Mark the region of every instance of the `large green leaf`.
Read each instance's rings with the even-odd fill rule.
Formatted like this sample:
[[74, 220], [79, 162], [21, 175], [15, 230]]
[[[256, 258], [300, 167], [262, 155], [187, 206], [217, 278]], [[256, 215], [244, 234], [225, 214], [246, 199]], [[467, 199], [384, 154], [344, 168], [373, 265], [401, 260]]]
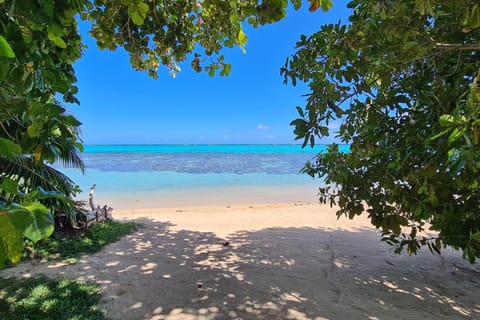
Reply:
[[31, 240], [35, 242], [39, 240], [48, 238], [52, 234], [54, 230], [54, 221], [53, 216], [50, 210], [43, 205], [39, 203], [32, 203], [25, 206], [28, 209], [33, 213], [34, 219], [34, 223], [27, 230], [24, 235]]
[[14, 52], [4, 37], [0, 35], [0, 57], [14, 58], [15, 57], [15, 53]]
[[47, 238], [54, 232], [54, 223], [52, 215], [48, 208], [37, 202], [32, 202], [20, 207], [20, 206], [9, 211], [9, 217], [11, 222], [18, 230], [22, 231], [25, 237], [26, 237], [34, 242]]
[[34, 219], [33, 215], [31, 211], [22, 206], [17, 204], [13, 204], [12, 209], [11, 207], [8, 211], [8, 216], [12, 225], [20, 232], [23, 233], [34, 223]]
[[43, 121], [36, 121], [34, 122], [28, 126], [27, 131], [29, 137], [38, 137], [40, 134], [40, 132], [44, 123]]
[[4, 178], [1, 184], [0, 185], [0, 189], [8, 193], [13, 194], [18, 194], [18, 183], [15, 181], [9, 178]]
[[50, 40], [57, 46], [63, 49], [65, 49], [67, 46], [66, 42], [62, 39], [62, 37], [54, 35], [54, 34], [49, 33], [48, 36], [49, 40]]
[[3, 156], [8, 158], [12, 158], [14, 156], [12, 155], [17, 155], [21, 154], [22, 150], [20, 146], [12, 141], [4, 138], [0, 138], [0, 156]]
[[22, 233], [16, 229], [10, 221], [8, 215], [4, 211], [0, 213], [0, 237], [3, 243], [3, 249], [0, 249], [0, 265], [4, 264], [7, 259], [14, 263], [18, 263], [22, 257], [23, 245], [22, 237]]
[[27, 202], [33, 202], [37, 200], [40, 200], [52, 198], [56, 198], [62, 200], [63, 200], [67, 199], [65, 195], [63, 193], [56, 191], [46, 191], [41, 187], [36, 187], [38, 188], [34, 190], [25, 195], [24, 196], [24, 201]]

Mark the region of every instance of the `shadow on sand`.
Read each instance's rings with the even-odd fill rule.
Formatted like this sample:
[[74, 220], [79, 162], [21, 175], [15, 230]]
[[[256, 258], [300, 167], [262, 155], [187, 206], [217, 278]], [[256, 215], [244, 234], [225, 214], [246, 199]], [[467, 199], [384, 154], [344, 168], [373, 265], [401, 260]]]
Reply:
[[475, 319], [480, 318], [480, 272], [478, 266], [470, 266], [456, 253], [448, 252], [441, 257], [425, 253], [414, 258], [390, 254], [388, 247], [379, 242], [379, 234], [367, 228], [354, 231], [313, 228], [270, 228], [252, 232], [238, 232], [223, 240], [213, 233], [174, 229], [172, 224], [143, 218], [135, 220], [145, 227], [107, 248], [98, 254], [83, 257], [76, 265], [63, 266], [53, 261], [40, 267], [25, 263], [15, 268], [12, 275], [44, 273], [50, 276], [74, 277], [99, 282], [104, 289], [101, 307], [105, 308], [109, 317], [113, 319]]

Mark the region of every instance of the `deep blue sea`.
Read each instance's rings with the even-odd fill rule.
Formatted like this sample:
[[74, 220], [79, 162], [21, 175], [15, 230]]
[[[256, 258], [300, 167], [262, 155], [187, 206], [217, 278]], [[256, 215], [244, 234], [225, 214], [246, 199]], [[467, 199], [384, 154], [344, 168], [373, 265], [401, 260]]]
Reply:
[[[304, 201], [315, 201], [318, 188], [321, 182], [299, 172], [307, 160], [313, 160], [316, 154], [325, 150], [326, 146], [318, 146], [314, 149], [308, 148], [303, 149], [298, 145], [94, 145], [86, 146], [82, 156], [87, 169], [84, 175], [79, 170], [61, 169], [79, 185], [85, 192], [78, 197], [84, 199], [91, 185], [96, 184], [96, 197], [99, 203], [107, 201], [110, 205], [123, 208], [177, 206], [181, 205], [245, 203], [262, 203]], [[343, 151], [348, 152], [348, 146], [341, 146]]]

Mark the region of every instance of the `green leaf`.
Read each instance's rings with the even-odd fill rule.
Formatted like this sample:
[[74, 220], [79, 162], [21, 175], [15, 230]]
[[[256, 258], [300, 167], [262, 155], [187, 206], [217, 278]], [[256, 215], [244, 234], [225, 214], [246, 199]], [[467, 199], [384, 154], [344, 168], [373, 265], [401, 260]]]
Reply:
[[26, 207], [33, 212], [34, 218], [35, 223], [25, 232], [25, 236], [34, 242], [39, 240], [48, 238], [52, 234], [54, 230], [54, 223], [53, 216], [49, 209], [43, 205], [39, 203], [33, 203], [26, 206]]
[[322, 11], [324, 11], [325, 12], [329, 10], [333, 5], [332, 1], [330, 0], [321, 0], [320, 3], [321, 1], [320, 7], [321, 5]]
[[64, 29], [61, 25], [54, 23], [52, 23], [48, 25], [47, 29], [49, 36], [55, 36], [59, 37], [63, 35], [64, 33]]
[[440, 115], [439, 122], [441, 126], [451, 126], [457, 124], [457, 122], [454, 117], [454, 116], [446, 114], [441, 116]]
[[258, 22], [256, 18], [254, 17], [249, 17], [247, 21], [248, 23], [249, 24], [255, 27], [259, 26], [258, 25]]
[[417, 218], [420, 218], [422, 216], [422, 212], [423, 212], [422, 206], [418, 206], [418, 208], [417, 206], [414, 212], [414, 216]]
[[64, 40], [59, 36], [49, 32], [48, 35], [48, 39], [52, 41], [55, 45], [63, 49], [65, 49], [67, 46]]
[[210, 67], [208, 73], [209, 76], [212, 77], [215, 75], [215, 69], [212, 67]]
[[465, 20], [463, 23], [464, 26], [474, 29], [480, 27], [480, 9], [479, 5], [475, 4], [472, 8], [471, 12], [467, 15]]
[[4, 178], [4, 179], [1, 185], [0, 184], [0, 189], [1, 189], [8, 193], [16, 195], [17, 193], [18, 195], [18, 183], [15, 181], [9, 178]]
[[58, 116], [64, 113], [65, 113], [66, 109], [56, 104], [50, 103], [45, 105], [42, 107], [42, 112], [45, 112], [46, 114], [47, 110], [49, 114], [56, 116]]
[[225, 75], [229, 76], [227, 75], [229, 75], [231, 71], [231, 66], [232, 68], [231, 64], [224, 64], [224, 69]]
[[299, 118], [300, 119], [296, 119], [290, 122], [290, 125], [292, 126], [301, 127], [299, 126], [305, 127], [307, 126], [307, 122], [303, 119]]
[[137, 4], [138, 9], [140, 13], [143, 18], [146, 18], [147, 14], [149, 10], [149, 8], [147, 4], [142, 2], [142, 3]]
[[18, 155], [22, 153], [22, 150], [20, 146], [12, 141], [4, 138], [0, 138], [0, 155], [5, 157], [7, 158], [11, 158], [15, 155]]
[[480, 240], [480, 232], [478, 232], [473, 234], [469, 237], [473, 240]]
[[425, 0], [416, 0], [415, 2], [416, 8], [420, 14], [421, 15], [425, 15], [426, 11], [425, 4]]
[[449, 145], [454, 143], [455, 142], [464, 134], [465, 130], [466, 129], [459, 129], [458, 127], [454, 129], [448, 138], [448, 143]]
[[134, 24], [139, 25], [143, 25], [147, 13], [149, 9], [148, 5], [145, 3], [141, 2], [139, 3], [132, 3], [128, 8], [128, 14], [129, 16], [132, 20]]
[[239, 45], [242, 46], [244, 46], [245, 45], [247, 41], [247, 37], [243, 31], [244, 30], [240, 30], [237, 36], [237, 40]]
[[69, 115], [70, 116], [66, 116], [63, 120], [65, 123], [71, 126], [76, 127], [80, 126], [82, 123], [73, 116]]
[[64, 40], [62, 38], [62, 34], [63, 36], [65, 30], [64, 29], [61, 25], [54, 23], [48, 25], [47, 29], [48, 33], [48, 39], [52, 41], [55, 45], [63, 49], [65, 49], [67, 45], [66, 44]]
[[8, 75], [10, 70], [11, 70], [12, 64], [10, 59], [4, 57], [0, 57], [0, 82], [5, 80]]
[[239, 19], [239, 18], [238, 14], [235, 13], [231, 15], [230, 16], [229, 18], [231, 23], [237, 23]]
[[18, 205], [14, 205], [8, 212], [8, 216], [12, 225], [20, 232], [23, 233], [34, 223], [34, 218], [32, 213], [26, 208], [22, 206]]
[[54, 198], [61, 200], [63, 200], [67, 199], [63, 193], [56, 191], [46, 191], [42, 189], [44, 188], [39, 187], [38, 188], [24, 195], [24, 201], [27, 202], [32, 202], [45, 199]]
[[[12, 224], [8, 216], [4, 211], [0, 211], [0, 237], [3, 243], [3, 250], [0, 249], [0, 264], [4, 264], [5, 260], [7, 259], [14, 263], [18, 263], [21, 259], [22, 255], [23, 247], [22, 233], [17, 230]], [[2, 251], [4, 252], [4, 256], [1, 255]]]
[[296, 109], [298, 113], [301, 117], [304, 117], [305, 114], [303, 110], [300, 106], [296, 106]]
[[67, 46], [64, 40], [60, 37], [57, 37], [53, 39], [54, 44], [60, 48], [65, 49]]
[[319, 126], [319, 130], [321, 135], [324, 136], [329, 136], [329, 131], [328, 127], [323, 126]]
[[54, 1], [52, 0], [48, 0], [46, 1], [42, 1], [42, 12], [44, 12], [49, 18], [53, 18], [54, 14]]
[[37, 137], [40, 135], [40, 131], [43, 125], [43, 121], [36, 121], [32, 123], [32, 124], [28, 126], [27, 130], [28, 136], [32, 138]]
[[14, 52], [4, 37], [0, 35], [0, 57], [13, 58], [15, 57], [15, 53]]
[[10, 210], [9, 212], [10, 220], [15, 227], [23, 232], [24, 236], [34, 242], [47, 238], [54, 232], [54, 223], [53, 218], [49, 210], [43, 205], [37, 202], [33, 202]]
[[294, 5], [294, 9], [296, 10], [300, 9], [302, 2], [301, 0], [292, 0], [292, 2]]

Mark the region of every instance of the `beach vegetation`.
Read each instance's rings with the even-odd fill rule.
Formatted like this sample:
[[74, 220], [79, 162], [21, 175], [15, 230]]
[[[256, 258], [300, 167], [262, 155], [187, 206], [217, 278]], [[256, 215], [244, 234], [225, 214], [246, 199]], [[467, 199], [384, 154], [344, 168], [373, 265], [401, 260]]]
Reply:
[[42, 277], [22, 279], [8, 278], [0, 278], [0, 318], [5, 320], [44, 319], [95, 319], [99, 320], [103, 319], [107, 319], [104, 311], [97, 307], [101, 296], [101, 288], [99, 285], [80, 282], [72, 280], [62, 279], [52, 279], [42, 276]]
[[478, 1], [412, 0], [390, 1], [354, 0], [348, 4], [351, 11], [348, 21], [324, 25], [312, 35], [301, 37], [296, 46], [296, 53], [289, 57], [281, 71], [285, 81], [295, 85], [299, 82], [307, 83], [310, 89], [304, 106], [297, 106], [298, 118], [292, 121], [296, 138], [302, 141], [304, 146], [313, 146], [334, 131], [337, 139], [350, 146], [350, 153], [340, 152], [337, 144], [330, 145], [327, 152], [318, 155], [315, 161], [308, 162], [303, 171], [311, 176], [323, 178], [326, 185], [319, 190], [320, 202], [338, 206], [337, 217], [345, 216], [351, 219], [360, 215], [368, 215], [373, 225], [381, 230], [384, 241], [394, 246], [394, 251], [415, 254], [423, 245], [438, 253], [447, 246], [463, 250], [464, 257], [473, 263], [480, 255], [480, 9]]
[[101, 251], [104, 246], [117, 241], [123, 237], [137, 230], [141, 227], [138, 223], [132, 222], [107, 221], [104, 223], [98, 223], [94, 224], [84, 233], [56, 232], [53, 236], [35, 243], [28, 240], [24, 251], [24, 258], [41, 259], [74, 260], [80, 256], [86, 254], [92, 254]]

